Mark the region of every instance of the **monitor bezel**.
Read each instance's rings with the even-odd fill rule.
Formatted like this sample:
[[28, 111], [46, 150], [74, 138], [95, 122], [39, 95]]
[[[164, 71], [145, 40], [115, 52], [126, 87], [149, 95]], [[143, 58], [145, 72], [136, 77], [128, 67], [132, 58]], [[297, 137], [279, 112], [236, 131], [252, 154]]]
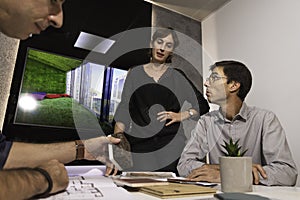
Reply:
[[15, 141], [25, 142], [40, 143], [47, 143], [58, 142], [71, 141], [81, 139], [86, 139], [98, 136], [110, 134], [108, 133], [103, 133], [99, 130], [87, 129], [82, 129], [67, 127], [60, 127], [44, 125], [25, 124], [17, 123], [15, 121], [16, 113], [17, 115], [18, 102], [22, 87], [23, 80], [26, 69], [27, 57], [30, 49], [38, 51], [45, 52], [50, 54], [54, 54], [65, 57], [84, 61], [84, 60], [59, 53], [28, 46], [21, 43], [19, 47], [15, 68], [12, 81], [10, 93], [9, 97], [2, 131], [8, 140]]

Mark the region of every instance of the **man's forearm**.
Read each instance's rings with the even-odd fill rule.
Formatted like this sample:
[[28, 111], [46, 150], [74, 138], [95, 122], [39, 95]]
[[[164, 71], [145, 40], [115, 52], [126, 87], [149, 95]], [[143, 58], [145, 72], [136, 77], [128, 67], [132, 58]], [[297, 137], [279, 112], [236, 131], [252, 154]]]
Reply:
[[298, 174], [297, 169], [293, 167], [283, 163], [279, 164], [278, 162], [278, 164], [274, 164], [263, 166], [263, 167], [267, 174], [267, 178], [265, 179], [261, 178], [260, 181], [262, 184], [270, 186], [275, 185], [290, 186], [294, 186], [296, 183]]
[[69, 142], [56, 143], [44, 144], [36, 144], [28, 143], [14, 142], [6, 162], [4, 166], [4, 169], [20, 167], [35, 167], [40, 164], [44, 162], [52, 159], [56, 159], [63, 163], [67, 163], [75, 160], [76, 154], [76, 146], [74, 141]]
[[185, 177], [189, 175], [192, 171], [192, 170], [200, 167], [204, 165], [206, 163], [202, 162], [198, 161], [200, 160], [188, 159], [180, 159], [178, 164], [177, 169], [179, 173], [179, 175]]
[[0, 184], [1, 186], [0, 199], [28, 199], [31, 197], [42, 193], [47, 189], [48, 185], [47, 181], [43, 176], [42, 174], [37, 171], [35, 171], [31, 169], [13, 169], [11, 170], [6, 170], [0, 171]]

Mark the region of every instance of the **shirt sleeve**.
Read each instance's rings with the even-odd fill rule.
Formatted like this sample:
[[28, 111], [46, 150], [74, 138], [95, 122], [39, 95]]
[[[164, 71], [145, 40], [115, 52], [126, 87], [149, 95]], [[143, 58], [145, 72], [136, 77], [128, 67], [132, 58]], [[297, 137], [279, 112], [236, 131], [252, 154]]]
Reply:
[[3, 167], [7, 159], [9, 152], [11, 148], [12, 142], [8, 141], [5, 140], [5, 136], [0, 132], [0, 169], [3, 169]]
[[187, 176], [192, 172], [192, 170], [200, 167], [204, 165], [205, 163], [206, 154], [208, 153], [208, 145], [204, 123], [204, 121], [200, 119], [197, 124], [195, 128], [192, 132], [191, 136], [186, 145], [181, 155], [177, 168], [180, 176], [186, 177]]
[[260, 182], [265, 185], [280, 185], [291, 186], [296, 184], [297, 176], [298, 175], [296, 165], [293, 159], [286, 137], [285, 133], [277, 117], [272, 112], [268, 112], [264, 120], [264, 128], [262, 149], [263, 151], [262, 164], [265, 171], [267, 175], [267, 179], [260, 178]]

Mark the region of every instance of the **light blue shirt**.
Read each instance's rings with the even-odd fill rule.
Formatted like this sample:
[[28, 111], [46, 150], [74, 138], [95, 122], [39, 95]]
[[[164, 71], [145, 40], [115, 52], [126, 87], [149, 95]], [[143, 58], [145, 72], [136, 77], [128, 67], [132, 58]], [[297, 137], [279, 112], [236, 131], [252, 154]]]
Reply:
[[191, 137], [184, 149], [177, 167], [180, 175], [185, 176], [189, 175], [193, 169], [198, 168], [205, 164], [205, 157], [208, 154], [210, 164], [219, 164], [219, 157], [224, 155], [225, 149], [220, 145], [224, 145], [224, 140], [228, 142], [230, 137], [232, 137], [234, 141], [240, 140], [239, 143], [242, 147], [241, 152], [248, 148], [245, 156], [251, 156], [253, 163], [262, 165], [267, 174], [267, 179], [260, 178], [260, 183], [267, 185], [295, 185], [298, 173], [289, 147], [287, 141], [285, 133], [277, 117], [272, 112], [254, 107], [248, 107], [244, 102], [241, 109], [232, 121], [225, 119], [219, 110], [210, 112], [202, 116], [201, 117], [192, 133]]

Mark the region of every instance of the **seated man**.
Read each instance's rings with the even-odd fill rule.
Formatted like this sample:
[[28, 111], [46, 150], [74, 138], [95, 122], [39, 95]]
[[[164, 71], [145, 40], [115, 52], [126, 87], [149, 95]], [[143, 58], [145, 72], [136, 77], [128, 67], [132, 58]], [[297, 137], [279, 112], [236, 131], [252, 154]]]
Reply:
[[[212, 73], [204, 84], [207, 89], [206, 94], [209, 101], [220, 106], [219, 110], [210, 112], [200, 118], [194, 130], [190, 139], [184, 149], [177, 167], [180, 175], [195, 180], [214, 182], [220, 182], [219, 157], [224, 155], [225, 149], [221, 146], [232, 137], [234, 142], [238, 140], [241, 147], [241, 151], [248, 149], [245, 156], [251, 156], [253, 163], [252, 171], [254, 184], [275, 185], [283, 185], [290, 186], [295, 185], [297, 178], [297, 170], [290, 151], [284, 131], [277, 117], [272, 112], [254, 107], [247, 106], [244, 100], [251, 87], [252, 81], [251, 73], [244, 64], [234, 61], [222, 61], [214, 64], [211, 68]], [[207, 153], [210, 164], [204, 163]]]

